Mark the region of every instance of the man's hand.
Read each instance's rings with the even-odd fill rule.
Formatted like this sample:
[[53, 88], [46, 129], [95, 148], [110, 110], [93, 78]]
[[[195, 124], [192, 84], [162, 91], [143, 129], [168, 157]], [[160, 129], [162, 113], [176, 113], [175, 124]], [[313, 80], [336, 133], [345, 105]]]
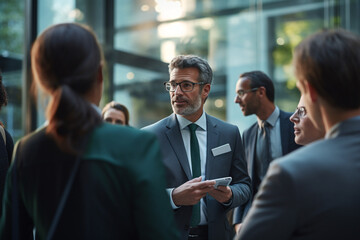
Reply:
[[214, 189], [215, 181], [211, 181], [211, 180], [201, 182], [202, 177], [198, 177], [188, 181], [173, 190], [172, 195], [173, 202], [178, 206], [193, 205], [197, 204], [200, 200], [202, 198], [210, 191]]
[[218, 186], [218, 188], [213, 190], [209, 192], [209, 196], [210, 195], [214, 198], [219, 202], [221, 203], [225, 203], [229, 201], [230, 200], [232, 196], [232, 192], [229, 186]]

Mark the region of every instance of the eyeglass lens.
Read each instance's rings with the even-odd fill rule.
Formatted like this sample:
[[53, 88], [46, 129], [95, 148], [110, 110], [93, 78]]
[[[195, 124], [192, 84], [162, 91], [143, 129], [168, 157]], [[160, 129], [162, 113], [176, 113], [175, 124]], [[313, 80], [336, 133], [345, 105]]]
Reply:
[[193, 83], [188, 81], [184, 81], [179, 83], [173, 82], [168, 82], [165, 84], [166, 88], [167, 91], [171, 91], [171, 92], [175, 91], [178, 84], [183, 92], [188, 92], [193, 90], [195, 83]]
[[306, 109], [303, 107], [299, 107], [301, 108], [297, 108], [295, 112], [299, 117], [305, 117], [306, 115]]

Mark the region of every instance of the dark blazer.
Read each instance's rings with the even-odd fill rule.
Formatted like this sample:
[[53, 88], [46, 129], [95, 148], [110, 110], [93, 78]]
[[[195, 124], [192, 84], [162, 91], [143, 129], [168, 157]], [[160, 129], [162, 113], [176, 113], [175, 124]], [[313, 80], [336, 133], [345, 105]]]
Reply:
[[299, 240], [325, 239], [330, 240], [350, 240], [360, 239], [360, 190], [360, 116], [341, 123], [329, 139], [317, 141], [272, 162], [266, 176], [261, 185], [260, 189], [244, 222], [237, 239], [246, 240], [255, 240], [259, 239], [276, 240], [290, 239]]
[[[280, 128], [282, 151], [283, 155], [285, 155], [300, 147], [300, 145], [295, 144], [294, 125], [289, 119], [292, 114], [284, 111], [280, 110], [279, 121], [280, 119]], [[254, 166], [256, 154], [256, 148], [257, 135], [259, 127], [257, 122], [244, 131], [243, 136], [243, 142], [245, 151], [245, 155], [247, 162], [249, 176], [253, 179], [254, 173]], [[254, 190], [252, 196], [252, 197], [248, 203], [242, 206], [235, 209], [234, 213], [233, 224], [241, 223], [244, 217], [247, 213], [250, 207], [255, 194]], [[256, 189], [256, 188], [253, 184], [254, 184], [252, 181], [252, 189]]]
[[[6, 129], [4, 129], [6, 138], [4, 142], [4, 140], [1, 134], [0, 135], [0, 203], [2, 207], [3, 192], [4, 190], [6, 176], [11, 160], [14, 146], [12, 138]], [[1, 206], [0, 208], [0, 217], [1, 215]], [[6, 140], [6, 145], [5, 143]]]
[[[206, 196], [207, 211], [209, 235], [209, 240], [223, 240], [232, 239], [233, 231], [230, 227], [226, 217], [227, 211], [248, 201], [251, 194], [250, 185], [250, 179], [246, 171], [247, 167], [242, 146], [241, 138], [237, 127], [219, 120], [206, 114], [207, 124], [207, 148], [205, 178], [212, 179], [222, 177], [231, 176], [233, 180], [230, 186], [233, 194], [231, 205], [227, 206], [217, 201], [209, 195]], [[175, 114], [172, 115], [143, 129], [157, 134], [162, 150], [167, 177], [167, 188], [174, 188], [179, 186], [192, 178], [189, 165], [178, 122]], [[175, 220], [183, 240], [188, 238], [190, 219], [191, 218], [192, 206], [182, 206], [174, 211]], [[224, 145], [229, 144], [232, 151], [214, 157], [211, 149]]]
[[[153, 134], [148, 133], [128, 127], [112, 125], [104, 123], [93, 131], [88, 141], [86, 152], [82, 156], [80, 165], [53, 239], [165, 239], [178, 239], [178, 235], [175, 225], [170, 204], [165, 188], [165, 174], [158, 142]], [[11, 239], [12, 220], [12, 196], [14, 167], [18, 177], [18, 186], [17, 190], [19, 201], [19, 230], [20, 239], [32, 239], [32, 230], [35, 226], [37, 239], [45, 239], [54, 215], [73, 166], [75, 157], [61, 151], [52, 138], [45, 133], [45, 128], [24, 138], [17, 143], [15, 150], [15, 157], [8, 173], [5, 191], [3, 215], [0, 222], [0, 239]]]

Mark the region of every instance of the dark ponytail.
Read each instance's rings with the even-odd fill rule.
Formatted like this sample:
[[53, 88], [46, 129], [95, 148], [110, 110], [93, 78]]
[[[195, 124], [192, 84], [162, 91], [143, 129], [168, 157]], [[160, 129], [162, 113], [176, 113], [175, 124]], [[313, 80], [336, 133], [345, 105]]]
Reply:
[[95, 88], [99, 70], [101, 66], [101, 50], [95, 36], [91, 30], [84, 26], [72, 23], [56, 25], [47, 29], [37, 38], [32, 49], [32, 65], [35, 81], [40, 84], [42, 88], [52, 96], [51, 100], [47, 107], [47, 117], [49, 124], [46, 131], [53, 137], [58, 144], [60, 148], [70, 153], [79, 154], [79, 146], [86, 135], [102, 122], [101, 116], [90, 103], [84, 97]]
[[47, 117], [49, 120], [49, 124], [47, 128], [47, 133], [51, 134], [59, 144], [62, 149], [68, 152], [77, 153], [76, 149], [80, 148], [81, 141], [85, 135], [101, 122], [101, 117], [99, 114], [91, 104], [75, 93], [71, 88], [65, 85], [54, 92], [53, 97], [49, 103], [47, 109]]

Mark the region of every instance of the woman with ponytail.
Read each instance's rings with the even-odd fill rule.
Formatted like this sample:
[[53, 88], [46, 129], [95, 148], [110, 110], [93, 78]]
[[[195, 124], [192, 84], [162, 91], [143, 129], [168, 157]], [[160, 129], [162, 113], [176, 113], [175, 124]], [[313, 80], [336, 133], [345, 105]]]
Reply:
[[47, 29], [36, 39], [31, 52], [31, 60], [34, 80], [51, 98], [46, 111], [48, 125], [20, 140], [15, 147], [13, 160], [8, 173], [4, 195], [3, 212], [0, 222], [0, 239], [31, 239], [35, 228], [36, 239], [177, 239], [177, 233], [175, 229], [169, 200], [165, 190], [165, 177], [158, 143], [155, 136], [142, 131], [102, 122], [101, 113], [98, 107], [102, 93], [102, 55], [100, 47], [93, 32], [87, 26], [71, 23], [55, 25]]

